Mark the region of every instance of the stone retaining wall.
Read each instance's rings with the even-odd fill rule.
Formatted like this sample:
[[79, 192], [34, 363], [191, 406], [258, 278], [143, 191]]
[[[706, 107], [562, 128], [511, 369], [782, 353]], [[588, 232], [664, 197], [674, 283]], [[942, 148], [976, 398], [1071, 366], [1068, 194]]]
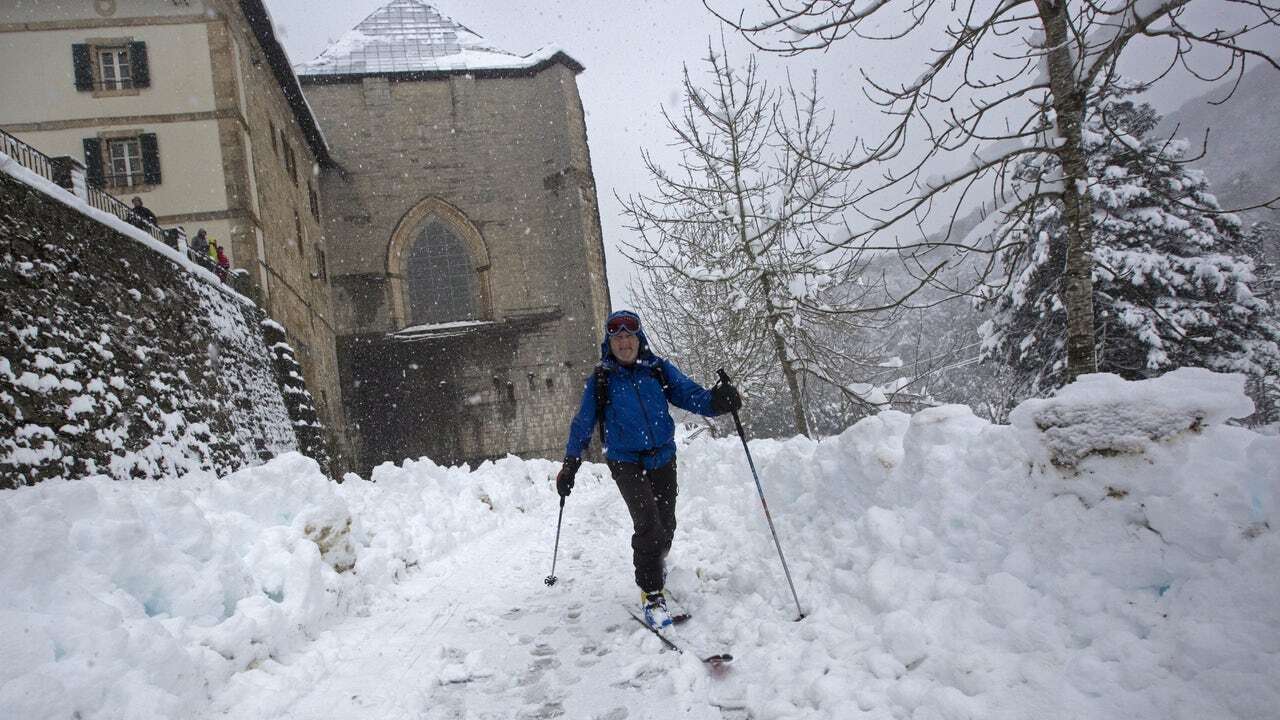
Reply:
[[0, 173], [0, 488], [12, 488], [49, 479], [104, 474], [117, 478], [160, 478], [204, 469], [223, 474], [299, 447], [295, 423], [315, 422], [314, 416], [293, 418], [282, 394], [282, 383], [263, 335], [264, 313], [243, 298], [192, 273], [154, 249], [9, 176]]

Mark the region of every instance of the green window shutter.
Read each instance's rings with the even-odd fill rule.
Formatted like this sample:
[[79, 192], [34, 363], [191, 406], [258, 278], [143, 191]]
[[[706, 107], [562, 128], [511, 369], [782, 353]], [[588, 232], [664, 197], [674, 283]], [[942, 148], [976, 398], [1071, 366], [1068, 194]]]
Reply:
[[156, 185], [161, 183], [161, 172], [158, 148], [157, 135], [148, 133], [139, 136], [143, 164], [144, 178], [145, 183], [149, 185]]
[[129, 47], [129, 55], [132, 81], [135, 88], [145, 88], [150, 86], [149, 64], [145, 42], [130, 42]]
[[103, 183], [102, 149], [101, 140], [94, 138], [84, 138], [83, 142], [86, 172], [86, 178], [89, 184], [101, 187]]
[[94, 82], [93, 75], [93, 62], [89, 44], [73, 44], [72, 51], [75, 86], [77, 91], [92, 91]]

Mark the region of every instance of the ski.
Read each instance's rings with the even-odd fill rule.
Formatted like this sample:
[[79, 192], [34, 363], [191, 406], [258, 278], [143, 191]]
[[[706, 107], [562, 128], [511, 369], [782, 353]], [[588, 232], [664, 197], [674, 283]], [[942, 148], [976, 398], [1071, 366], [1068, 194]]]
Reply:
[[[686, 653], [683, 646], [672, 638], [670, 634], [649, 625], [635, 609], [624, 603], [623, 606], [631, 617], [643, 627], [658, 637], [667, 648], [681, 654]], [[696, 655], [700, 661], [713, 668], [720, 668], [732, 662], [734, 658], [730, 653], [706, 654], [690, 650], [692, 654]]]
[[680, 625], [690, 620], [692, 616], [679, 601], [674, 598], [669, 591], [664, 592], [666, 597], [668, 610], [674, 625]]

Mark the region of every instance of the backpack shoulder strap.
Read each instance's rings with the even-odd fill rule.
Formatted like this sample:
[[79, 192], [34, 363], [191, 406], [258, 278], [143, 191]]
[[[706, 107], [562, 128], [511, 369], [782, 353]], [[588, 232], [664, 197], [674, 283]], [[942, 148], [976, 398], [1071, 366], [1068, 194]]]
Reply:
[[655, 358], [656, 362], [651, 367], [651, 372], [653, 376], [659, 383], [665, 398], [670, 402], [670, 385], [665, 372], [661, 358]]
[[594, 369], [595, 381], [595, 395], [597, 424], [601, 445], [603, 448], [605, 444], [604, 418], [606, 406], [608, 405], [608, 372], [603, 364], [597, 364]]

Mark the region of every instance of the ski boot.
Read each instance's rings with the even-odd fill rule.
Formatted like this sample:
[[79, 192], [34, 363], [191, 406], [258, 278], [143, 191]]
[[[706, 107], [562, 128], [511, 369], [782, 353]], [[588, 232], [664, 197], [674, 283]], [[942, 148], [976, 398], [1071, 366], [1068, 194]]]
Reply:
[[665, 595], [662, 589], [654, 592], [642, 592], [642, 604], [644, 620], [655, 630], [665, 630], [671, 627], [673, 622], [667, 608]]

